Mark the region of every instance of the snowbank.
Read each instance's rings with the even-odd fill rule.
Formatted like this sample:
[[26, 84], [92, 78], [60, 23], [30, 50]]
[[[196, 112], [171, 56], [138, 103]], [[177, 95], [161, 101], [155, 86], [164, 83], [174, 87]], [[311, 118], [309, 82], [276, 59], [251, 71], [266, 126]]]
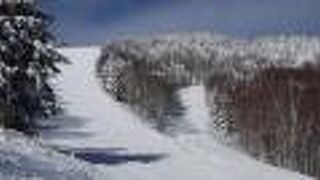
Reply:
[[52, 180], [67, 180], [74, 179], [83, 180], [102, 179], [106, 179], [106, 176], [86, 163], [65, 155], [58, 153], [52, 149], [44, 147], [37, 139], [30, 139], [16, 132], [0, 129], [0, 179], [7, 180], [37, 179]]

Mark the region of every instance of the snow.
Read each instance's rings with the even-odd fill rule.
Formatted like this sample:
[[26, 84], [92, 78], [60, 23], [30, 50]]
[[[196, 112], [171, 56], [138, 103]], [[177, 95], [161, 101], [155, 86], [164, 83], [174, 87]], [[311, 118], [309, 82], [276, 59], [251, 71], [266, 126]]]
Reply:
[[[207, 179], [240, 180], [281, 180], [285, 179], [296, 180], [310, 179], [302, 175], [266, 165], [215, 141], [208, 134], [205, 127], [209, 117], [204, 105], [204, 91], [202, 86], [193, 86], [180, 92], [182, 98], [187, 108], [187, 118], [196, 130], [189, 134], [183, 133], [173, 137], [163, 135], [143, 124], [141, 120], [126, 107], [116, 102], [102, 90], [95, 76], [95, 64], [100, 52], [99, 47], [85, 47], [83, 48], [67, 48], [59, 50], [73, 63], [63, 67], [62, 76], [56, 81], [57, 87], [66, 107], [66, 114], [58, 118], [55, 122], [56, 128], [47, 128], [41, 132], [42, 140], [46, 146], [52, 147], [71, 154], [82, 159], [86, 159], [92, 168], [107, 173], [108, 179], [121, 180], [164, 180], [173, 180], [182, 179], [186, 180]], [[99, 176], [92, 179], [107, 179]], [[200, 116], [202, 121], [198, 121]]]
[[[311, 178], [259, 162], [240, 152], [222, 143], [217, 134], [210, 129], [210, 116], [206, 101], [205, 88], [199, 83], [191, 83], [192, 85], [179, 91], [183, 104], [186, 108], [186, 112], [183, 117], [189, 124], [191, 131], [183, 131], [173, 136], [169, 136], [159, 133], [148, 126], [126, 106], [117, 102], [103, 90], [96, 76], [95, 68], [100, 52], [100, 47], [77, 47], [59, 49], [72, 63], [62, 67], [62, 75], [54, 82], [66, 108], [65, 114], [42, 123], [45, 127], [40, 133], [40, 139], [31, 139], [12, 131], [0, 129], [0, 179], [10, 180], [21, 179], [37, 179], [54, 180], [58, 179], [103, 180], [178, 180], [216, 179], [231, 180], [281, 180], [285, 179], [296, 180], [307, 180]], [[287, 38], [283, 37], [259, 39], [253, 42], [238, 40], [232, 40], [223, 36], [213, 36], [209, 34], [197, 34], [193, 35], [170, 35], [148, 39], [142, 39], [109, 45], [105, 48], [110, 54], [108, 66], [103, 66], [110, 76], [106, 85], [111, 85], [113, 73], [127, 63], [111, 51], [117, 48], [141, 58], [146, 55], [155, 61], [163, 59], [163, 54], [173, 52], [179, 52], [182, 57], [197, 58], [201, 61], [208, 61], [215, 53], [216, 61], [222, 61], [235, 55], [244, 58], [243, 67], [252, 66], [254, 59], [250, 59], [250, 55], [258, 55], [276, 62], [288, 58], [292, 61], [289, 65], [298, 66], [303, 64], [307, 61], [313, 62], [320, 53], [320, 41], [316, 38]], [[183, 63], [169, 62], [168, 72], [185, 72], [187, 77], [191, 76]], [[180, 76], [173, 73], [172, 77]], [[155, 71], [160, 74], [166, 72]], [[0, 45], [0, 50], [4, 50]]]
[[84, 162], [82, 162], [74, 158], [60, 154], [49, 148], [45, 148], [37, 139], [29, 139], [16, 132], [5, 130], [0, 130], [0, 180], [14, 180], [29, 179], [36, 180], [40, 179], [49, 180], [67, 180], [71, 179], [88, 180], [94, 179], [107, 178], [107, 175], [101, 171], [101, 172]]

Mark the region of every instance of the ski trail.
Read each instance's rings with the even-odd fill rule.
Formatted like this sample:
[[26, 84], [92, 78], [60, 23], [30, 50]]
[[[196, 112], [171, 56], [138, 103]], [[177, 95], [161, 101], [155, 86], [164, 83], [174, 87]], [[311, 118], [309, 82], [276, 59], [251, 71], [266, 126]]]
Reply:
[[90, 148], [94, 152], [104, 153], [104, 149], [112, 149], [118, 151], [124, 155], [134, 155], [138, 154], [151, 155], [163, 155], [163, 158], [158, 160], [147, 163], [143, 163], [132, 161], [127, 161], [118, 165], [113, 165], [101, 163], [94, 165], [110, 173], [110, 179], [121, 180], [160, 180], [164, 179], [169, 180], [177, 180], [181, 179], [188, 180], [206, 179], [241, 180], [280, 180], [284, 179], [297, 180], [303, 180], [307, 178], [296, 173], [293, 173], [259, 163], [246, 156], [225, 147], [214, 142], [208, 135], [206, 131], [209, 117], [206, 113], [203, 96], [199, 98], [194, 94], [205, 90], [200, 87], [192, 87], [181, 92], [183, 100], [188, 107], [187, 115], [198, 130], [196, 134], [183, 134], [175, 138], [164, 136], [149, 128], [140, 121], [139, 118], [132, 113], [122, 105], [112, 100], [100, 87], [95, 77], [95, 66], [96, 60], [99, 55], [99, 48], [90, 47], [92, 48], [71, 48], [60, 51], [71, 60], [72, 64], [64, 66], [62, 70], [63, 74], [57, 81], [59, 91], [66, 106], [66, 115], [61, 117], [57, 124], [60, 125], [58, 129], [49, 129], [45, 130], [41, 133], [43, 140], [46, 144], [64, 149], [76, 149], [80, 152]]

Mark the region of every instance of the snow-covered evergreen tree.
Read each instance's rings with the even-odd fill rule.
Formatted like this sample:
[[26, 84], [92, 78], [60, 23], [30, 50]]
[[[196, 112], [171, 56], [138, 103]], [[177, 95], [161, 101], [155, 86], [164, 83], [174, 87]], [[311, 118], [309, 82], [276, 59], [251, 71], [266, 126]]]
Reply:
[[49, 31], [49, 27], [53, 19], [41, 11], [36, 3], [32, 1], [20, 2], [16, 3], [1, 3], [2, 9], [4, 15], [0, 18], [0, 103], [2, 113], [2, 125], [9, 128], [13, 128], [21, 131], [28, 132], [34, 128], [34, 120], [37, 118], [45, 118], [57, 113], [60, 109], [54, 90], [49, 80], [60, 72], [58, 67], [59, 63], [67, 62], [65, 58], [58, 53], [53, 47], [54, 37]]

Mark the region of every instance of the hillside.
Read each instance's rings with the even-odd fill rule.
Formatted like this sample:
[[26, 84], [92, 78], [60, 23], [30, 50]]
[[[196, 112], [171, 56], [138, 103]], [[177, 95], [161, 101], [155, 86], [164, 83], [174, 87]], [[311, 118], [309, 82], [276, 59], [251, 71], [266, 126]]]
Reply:
[[[223, 62], [238, 61], [232, 78], [252, 78], [251, 74], [246, 74], [250, 68], [255, 75], [254, 66], [259, 64], [261, 59], [268, 59], [264, 62], [264, 68], [273, 65], [296, 68], [309, 63], [316, 64], [320, 45], [318, 39], [297, 38], [270, 38], [253, 41], [232, 40], [221, 36], [214, 37], [205, 34], [192, 36], [176, 35], [142, 39], [135, 39], [118, 43], [112, 43], [103, 48], [102, 55], [99, 47], [61, 48], [60, 52], [70, 59], [71, 64], [62, 66], [62, 75], [54, 82], [66, 108], [65, 114], [42, 123], [43, 127], [40, 133], [40, 139], [29, 139], [14, 132], [0, 130], [0, 179], [86, 179], [103, 180], [107, 179], [122, 180], [180, 180], [212, 179], [235, 180], [281, 180], [285, 179], [296, 180], [312, 179], [298, 173], [267, 165], [228, 145], [225, 138], [218, 129], [212, 128], [212, 110], [208, 101], [212, 92], [207, 83], [213, 75], [225, 72]], [[148, 95], [146, 99], [139, 93], [141, 86], [137, 86], [137, 90], [118, 92], [117, 87], [130, 88], [137, 82], [144, 83]], [[142, 76], [136, 76], [137, 69], [123, 69], [128, 64], [147, 61], [147, 66], [139, 66]], [[153, 76], [151, 80], [143, 76], [146, 67], [151, 67]], [[126, 72], [125, 76], [119, 76], [117, 69]], [[119, 85], [118, 79], [122, 80], [128, 78], [129, 82], [122, 81]], [[284, 58], [289, 60], [283, 64]], [[134, 93], [137, 97], [129, 95]]]
[[[95, 64], [100, 52], [98, 48], [86, 48], [74, 49], [73, 48], [61, 50], [66, 56], [70, 58], [73, 64], [63, 68], [63, 75], [58, 83], [61, 94], [67, 106], [67, 114], [61, 118], [59, 128], [48, 130], [42, 133], [44, 139], [49, 145], [57, 147], [66, 152], [72, 152], [77, 157], [98, 165], [99, 169], [106, 169], [111, 179], [184, 179], [222, 179], [226, 180], [241, 179], [309, 179], [296, 173], [293, 173], [263, 164], [254, 160], [247, 156], [211, 140], [206, 131], [202, 129], [205, 125], [208, 116], [206, 110], [198, 107], [204, 107], [204, 95], [202, 86], [193, 86], [180, 92], [183, 103], [187, 108], [187, 115], [194, 133], [184, 133], [172, 137], [161, 134], [150, 128], [141, 121], [141, 117], [134, 113], [125, 105], [116, 101], [103, 91], [95, 76]], [[201, 122], [196, 120], [199, 116], [203, 117]]]

